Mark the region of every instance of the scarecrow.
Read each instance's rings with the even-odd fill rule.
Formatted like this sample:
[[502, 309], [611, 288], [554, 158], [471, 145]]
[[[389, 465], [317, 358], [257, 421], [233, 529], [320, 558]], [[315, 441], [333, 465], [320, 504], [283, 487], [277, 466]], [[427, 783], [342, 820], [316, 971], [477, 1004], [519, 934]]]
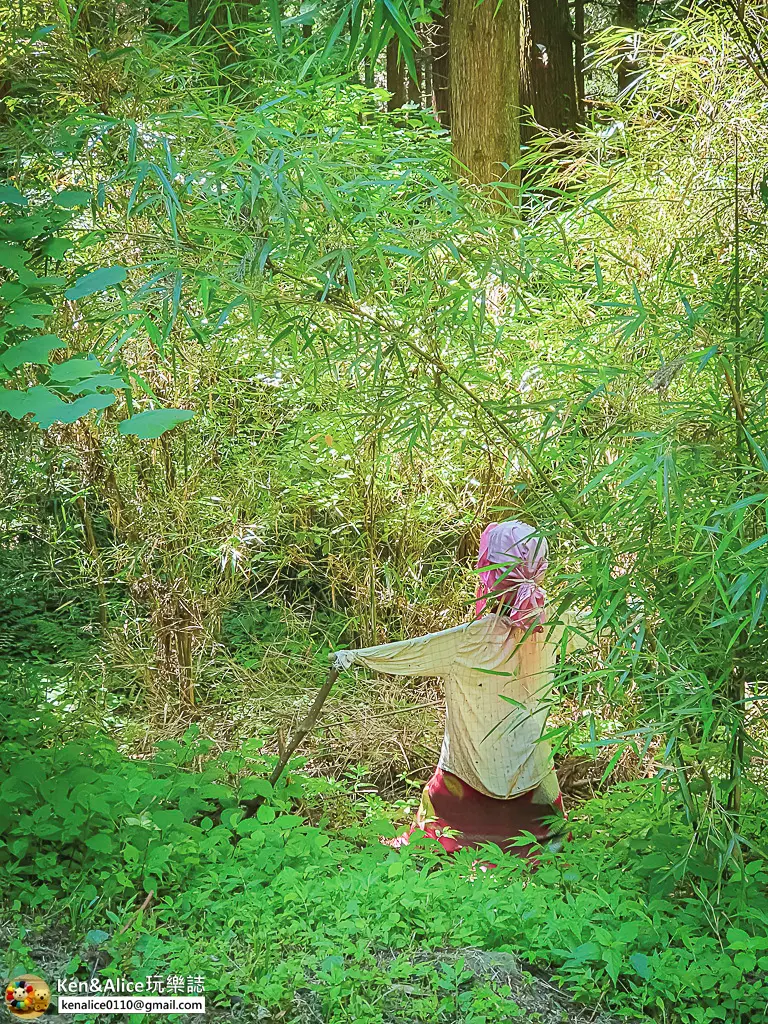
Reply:
[[437, 840], [449, 852], [490, 842], [527, 856], [532, 846], [514, 843], [525, 831], [541, 843], [555, 843], [564, 823], [562, 799], [548, 743], [541, 740], [547, 717], [555, 663], [565, 623], [547, 622], [548, 611], [541, 583], [548, 564], [548, 543], [532, 526], [516, 520], [490, 524], [482, 534], [478, 559], [479, 578], [475, 614], [472, 622], [417, 638], [356, 650], [343, 650], [330, 655], [334, 674], [358, 663], [378, 673], [417, 677], [441, 677], [445, 686], [446, 724], [438, 767], [424, 788], [414, 827], [392, 843], [402, 846], [415, 827]]

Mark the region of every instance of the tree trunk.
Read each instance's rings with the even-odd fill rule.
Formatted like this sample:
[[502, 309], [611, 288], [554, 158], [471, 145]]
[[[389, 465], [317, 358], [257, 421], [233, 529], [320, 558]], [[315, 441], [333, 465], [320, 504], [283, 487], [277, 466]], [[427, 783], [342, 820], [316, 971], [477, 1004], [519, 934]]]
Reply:
[[451, 0], [451, 73], [450, 90], [453, 154], [461, 169], [474, 182], [485, 184], [501, 180], [516, 180], [517, 174], [508, 168], [519, 158], [518, 109], [519, 46], [519, 5], [517, 0], [484, 0]]
[[583, 115], [585, 94], [585, 75], [584, 71], [585, 51], [585, 0], [575, 0], [574, 9], [574, 31], [575, 35], [574, 48], [576, 90], [578, 113]]
[[206, 16], [208, 6], [205, 0], [187, 0], [188, 21], [190, 29], [197, 28], [204, 20]]
[[[238, 26], [252, 19], [252, 8], [258, 7], [259, 0], [187, 0], [188, 25], [191, 30], [205, 23], [213, 7], [212, 24], [221, 29], [227, 30], [231, 26]], [[214, 31], [212, 35], [217, 36]]]
[[427, 106], [432, 105], [433, 93], [433, 50], [432, 33], [429, 31], [424, 34], [424, 39], [422, 51], [422, 91], [423, 103]]
[[527, 142], [538, 132], [527, 111], [533, 107], [533, 121], [542, 127], [559, 131], [574, 130], [576, 123], [577, 105], [573, 49], [573, 36], [567, 0], [525, 0], [522, 6], [520, 104], [524, 110], [521, 126], [521, 141]]
[[416, 104], [420, 106], [422, 101], [423, 56], [423, 49], [414, 50], [413, 56], [416, 69], [417, 77], [414, 79], [410, 72], [407, 72], [407, 91], [408, 101]]
[[433, 104], [435, 113], [441, 125], [446, 128], [450, 129], [450, 97], [449, 58], [449, 16], [445, 13], [436, 16], [432, 55], [432, 66]]
[[387, 90], [391, 94], [387, 104], [388, 111], [392, 111], [403, 106], [406, 100], [404, 64], [399, 58], [398, 42], [397, 37], [393, 37], [389, 42], [386, 49], [386, 70]]
[[[637, 29], [638, 25], [638, 9], [637, 0], [619, 0], [617, 20], [619, 25], [626, 28]], [[619, 93], [623, 92], [631, 83], [636, 74], [637, 68], [635, 63], [629, 55], [619, 61], [617, 72], [617, 85]], [[631, 49], [630, 45], [627, 49]]]

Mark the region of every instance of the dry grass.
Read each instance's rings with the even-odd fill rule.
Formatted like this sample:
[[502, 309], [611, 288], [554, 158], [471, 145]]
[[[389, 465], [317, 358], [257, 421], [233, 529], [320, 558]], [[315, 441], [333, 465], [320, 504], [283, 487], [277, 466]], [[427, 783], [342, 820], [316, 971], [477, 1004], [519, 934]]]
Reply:
[[[322, 710], [319, 723], [297, 753], [308, 759], [305, 769], [310, 775], [338, 779], [351, 776], [389, 800], [413, 796], [415, 786], [427, 780], [438, 761], [446, 711], [440, 683], [435, 680], [406, 680], [350, 674], [341, 678]], [[213, 742], [215, 751], [237, 749], [244, 740], [262, 738], [265, 753], [277, 755], [283, 742], [307, 712], [323, 679], [316, 666], [292, 657], [277, 658], [258, 670], [248, 669], [231, 658], [219, 658], [208, 681], [200, 681], [208, 699], [198, 707], [180, 706], [173, 692], [162, 692], [155, 682], [151, 696], [152, 713], [134, 728], [129, 748], [133, 756], [148, 757], [159, 739], [179, 738], [192, 723], [198, 723], [202, 737]], [[602, 748], [596, 757], [572, 753], [557, 759], [557, 771], [567, 808], [573, 807], [620, 782], [652, 776], [658, 767], [651, 751], [642, 762], [631, 748], [626, 749], [607, 777], [603, 778], [615, 748]], [[577, 720], [580, 709], [563, 701], [552, 715], [557, 724]]]
[[[254, 636], [250, 661], [243, 649], [234, 653], [212, 634], [206, 636], [196, 667], [196, 690], [199, 702], [194, 707], [179, 699], [178, 684], [152, 669], [153, 649], [150, 624], [133, 620], [134, 631], [127, 635], [116, 629], [109, 638], [101, 668], [108, 690], [112, 689], [115, 674], [133, 688], [134, 698], [121, 739], [128, 754], [149, 757], [159, 739], [180, 738], [193, 722], [218, 751], [237, 749], [244, 740], [261, 739], [265, 753], [277, 755], [283, 742], [307, 712], [325, 678], [325, 666], [315, 656], [322, 639], [315, 630], [312, 612], [285, 605], [280, 612], [280, 629], [272, 639]], [[339, 779], [352, 777], [389, 800], [412, 796], [437, 765], [444, 725], [445, 707], [441, 684], [435, 680], [401, 679], [350, 672], [341, 676], [323, 708], [319, 722], [298, 753], [308, 759], [305, 771], [312, 775]], [[631, 749], [626, 750], [606, 779], [602, 779], [615, 748], [602, 748], [597, 757], [570, 754], [558, 760], [558, 773], [567, 806], [572, 807], [618, 782], [655, 773], [652, 752], [642, 763]], [[401, 597], [380, 621], [396, 621], [415, 634], [441, 629], [463, 618], [455, 593], [453, 606], [436, 613], [434, 607], [410, 604]], [[582, 709], [566, 698], [556, 705], [551, 720], [557, 726], [580, 721]], [[392, 629], [378, 639], [392, 639]], [[94, 691], [93, 681], [83, 689]], [[616, 712], [606, 706], [605, 714]]]

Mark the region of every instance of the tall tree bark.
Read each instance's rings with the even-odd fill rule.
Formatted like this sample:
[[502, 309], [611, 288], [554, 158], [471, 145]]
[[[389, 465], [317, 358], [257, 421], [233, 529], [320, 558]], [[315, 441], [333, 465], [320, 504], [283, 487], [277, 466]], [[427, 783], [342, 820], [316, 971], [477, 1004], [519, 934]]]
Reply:
[[187, 0], [188, 25], [190, 29], [197, 28], [205, 22], [213, 7], [212, 25], [226, 29], [231, 25], [236, 26], [252, 20], [253, 9], [258, 7], [259, 0]]
[[423, 101], [426, 106], [432, 105], [433, 95], [433, 48], [432, 33], [431, 29], [426, 29], [423, 33], [422, 62], [421, 66], [422, 72], [422, 93]]
[[[436, 16], [433, 40], [432, 55], [432, 89], [434, 111], [439, 121], [443, 127], [450, 128], [450, 84], [449, 17], [447, 12]], [[444, 5], [447, 9], [447, 0], [444, 0]]]
[[[617, 20], [620, 26], [631, 29], [638, 29], [638, 7], [637, 0], [619, 0]], [[635, 76], [637, 68], [635, 63], [628, 54], [620, 60], [617, 69], [617, 85], [619, 93], [628, 87]]]
[[559, 131], [575, 129], [577, 112], [576, 80], [574, 71], [573, 34], [567, 0], [525, 0], [522, 6], [520, 104], [524, 111], [521, 126], [521, 140], [527, 143], [536, 133], [536, 126], [525, 112], [532, 107], [534, 121], [542, 127]]
[[423, 38], [420, 32], [418, 32], [422, 44], [419, 47], [414, 49], [413, 56], [416, 72], [415, 79], [408, 70], [407, 75], [407, 87], [408, 101], [416, 104], [420, 106], [422, 102], [422, 88], [424, 77], [424, 67], [426, 55], [425, 47]]
[[574, 7], [574, 54], [576, 89], [578, 113], [583, 115], [585, 94], [585, 73], [584, 69], [585, 55], [585, 0], [575, 0]]
[[388, 111], [393, 111], [403, 106], [406, 101], [405, 74], [404, 63], [400, 58], [397, 37], [393, 37], [386, 46], [386, 72], [387, 90], [391, 94], [387, 104]]
[[516, 178], [507, 165], [514, 164], [519, 156], [518, 98], [519, 58], [519, 0], [481, 0], [450, 0], [451, 31], [451, 73], [450, 90], [453, 154], [471, 180], [483, 184]]
[[407, 79], [407, 89], [408, 101], [420, 105], [421, 103], [421, 68], [416, 54], [413, 55], [416, 60], [416, 69], [418, 78], [414, 79], [412, 75], [408, 72]]
[[187, 0], [187, 4], [188, 20], [190, 29], [196, 28], [203, 23], [207, 13], [208, 7], [206, 0]]

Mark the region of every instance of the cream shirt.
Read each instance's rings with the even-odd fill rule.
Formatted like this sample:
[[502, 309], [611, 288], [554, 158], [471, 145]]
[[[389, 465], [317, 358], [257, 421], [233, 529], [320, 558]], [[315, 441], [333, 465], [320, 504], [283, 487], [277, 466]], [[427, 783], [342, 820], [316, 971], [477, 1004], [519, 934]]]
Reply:
[[548, 714], [556, 657], [566, 630], [565, 652], [587, 644], [574, 630], [580, 617], [563, 615], [557, 624], [545, 624], [543, 631], [527, 635], [511, 626], [508, 619], [493, 613], [467, 624], [416, 638], [362, 649], [340, 651], [331, 656], [333, 667], [342, 670], [359, 663], [378, 673], [418, 677], [440, 676], [444, 681], [446, 702], [446, 724], [439, 765], [485, 795], [506, 799], [526, 793], [540, 785], [553, 772], [550, 744], [540, 741]]

